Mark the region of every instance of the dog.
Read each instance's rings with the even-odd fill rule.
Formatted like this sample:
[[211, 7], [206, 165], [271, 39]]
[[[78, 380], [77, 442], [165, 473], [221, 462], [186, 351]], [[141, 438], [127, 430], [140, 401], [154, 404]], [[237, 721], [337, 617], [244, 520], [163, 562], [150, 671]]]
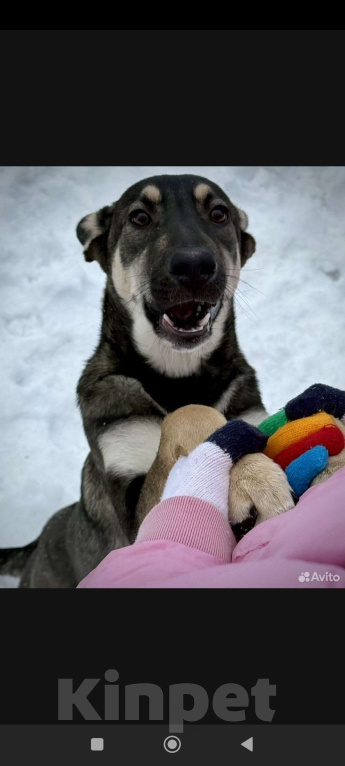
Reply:
[[235, 325], [234, 296], [242, 267], [255, 252], [255, 240], [247, 230], [248, 216], [233, 204], [225, 192], [210, 180], [194, 175], [157, 175], [138, 182], [125, 191], [118, 201], [82, 218], [77, 227], [77, 236], [82, 245], [86, 261], [97, 261], [106, 275], [100, 341], [78, 381], [77, 392], [85, 433], [90, 447], [82, 472], [80, 500], [56, 513], [47, 523], [38, 539], [24, 548], [1, 550], [0, 573], [21, 576], [19, 587], [75, 587], [111, 550], [131, 544], [135, 538], [139, 523], [136, 507], [145, 478], [157, 454], [164, 416], [187, 404], [199, 404], [217, 409], [226, 419], [241, 418], [255, 425], [267, 416], [261, 397], [255, 371], [248, 363], [238, 345]]

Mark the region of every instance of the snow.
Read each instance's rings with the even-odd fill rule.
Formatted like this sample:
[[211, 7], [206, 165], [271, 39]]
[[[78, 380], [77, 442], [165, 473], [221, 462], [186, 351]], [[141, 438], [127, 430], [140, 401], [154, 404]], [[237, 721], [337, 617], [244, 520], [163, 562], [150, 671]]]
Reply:
[[[105, 276], [96, 263], [86, 264], [74, 229], [82, 216], [116, 200], [127, 187], [138, 180], [157, 173], [193, 173], [205, 176], [222, 186], [234, 203], [249, 213], [249, 230], [257, 240], [257, 251], [244, 269], [236, 302], [238, 337], [245, 355], [257, 371], [265, 406], [272, 413], [313, 382], [323, 382], [345, 389], [345, 357], [342, 349], [345, 331], [344, 291], [345, 267], [345, 167], [5, 167], [0, 169], [0, 211], [1, 233], [0, 273], [1, 360], [1, 409], [0, 546], [22, 546], [35, 538], [52, 513], [79, 498], [81, 468], [88, 451], [74, 392], [81, 370], [97, 344], [101, 316], [100, 307]], [[16, 579], [4, 576], [0, 580], [2, 587], [14, 587]]]

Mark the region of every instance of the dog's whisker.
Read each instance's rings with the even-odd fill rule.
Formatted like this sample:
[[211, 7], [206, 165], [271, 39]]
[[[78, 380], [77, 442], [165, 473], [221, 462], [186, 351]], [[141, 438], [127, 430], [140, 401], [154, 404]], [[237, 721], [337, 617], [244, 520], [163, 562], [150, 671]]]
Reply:
[[[255, 290], [261, 294], [265, 297], [266, 297], [265, 293], [264, 293], [258, 288], [252, 285], [248, 282], [242, 278], [238, 278], [238, 282], [242, 282], [242, 283], [247, 285], [248, 286], [252, 289]], [[233, 274], [224, 272], [226, 273], [225, 274], [228, 278], [232, 279], [236, 279], [236, 278]]]
[[247, 281], [240, 278], [239, 281], [240, 282], [247, 285], [248, 286], [252, 289], [258, 292], [265, 297], [266, 297], [265, 293], [264, 293], [258, 288], [252, 285], [248, 282]]
[[[254, 271], [264, 271], [264, 269], [262, 268], [248, 269], [246, 266], [245, 269], [245, 273], [251, 272]], [[241, 272], [243, 272], [244, 267], [232, 267], [232, 269], [230, 270]]]
[[[247, 300], [251, 300], [250, 296], [242, 290], [241, 289], [237, 283], [234, 293], [235, 295], [235, 293], [242, 297], [245, 301]], [[230, 290], [229, 289], [228, 286], [226, 289]]]
[[261, 291], [258, 287], [254, 287], [254, 285], [252, 285], [244, 279], [238, 279], [230, 274], [228, 275], [228, 279], [232, 279], [233, 280], [237, 279], [237, 285], [240, 281], [241, 282], [251, 288], [251, 290], [255, 290], [266, 298], [266, 294]]
[[[248, 300], [250, 301], [252, 300], [249, 295], [248, 295], [245, 293], [237, 286], [237, 293], [240, 295], [246, 304]], [[250, 304], [247, 304], [249, 308], [252, 308], [248, 305]]]
[[246, 298], [242, 291], [241, 291], [237, 285], [236, 290], [232, 291], [229, 287], [226, 286], [224, 294], [228, 299], [229, 301], [233, 298], [238, 299], [238, 306], [239, 304], [243, 310], [243, 307], [240, 302], [242, 300], [243, 302], [251, 312], [253, 316], [249, 318], [258, 318], [256, 314], [250, 305], [247, 303]]
[[237, 299], [236, 302], [236, 306], [238, 305], [241, 310], [250, 320], [254, 321], [252, 317], [248, 314], [240, 302], [239, 303]]
[[241, 296], [237, 295], [235, 297], [236, 305], [240, 307], [241, 309], [249, 319], [253, 321], [257, 321], [258, 317], [254, 311], [245, 302], [243, 306], [242, 300]]

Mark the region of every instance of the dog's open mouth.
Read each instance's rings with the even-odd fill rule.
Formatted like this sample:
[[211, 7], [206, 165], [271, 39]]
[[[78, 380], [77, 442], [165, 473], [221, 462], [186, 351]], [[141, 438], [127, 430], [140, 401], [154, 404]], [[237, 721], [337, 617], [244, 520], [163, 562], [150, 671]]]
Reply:
[[193, 339], [192, 338], [204, 336], [209, 332], [212, 319], [218, 311], [218, 304], [213, 304], [205, 302], [200, 302], [192, 300], [170, 307], [166, 312], [162, 314], [161, 321], [162, 328], [168, 333], [176, 337]]

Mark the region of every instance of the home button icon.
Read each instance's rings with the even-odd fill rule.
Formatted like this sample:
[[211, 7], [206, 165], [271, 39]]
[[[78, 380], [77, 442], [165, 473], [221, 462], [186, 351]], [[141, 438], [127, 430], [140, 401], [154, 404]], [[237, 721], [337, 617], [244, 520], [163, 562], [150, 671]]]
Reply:
[[178, 737], [174, 735], [169, 735], [171, 736], [166, 737], [163, 743], [164, 748], [167, 752], [172, 753], [176, 753], [181, 747], [181, 741]]

